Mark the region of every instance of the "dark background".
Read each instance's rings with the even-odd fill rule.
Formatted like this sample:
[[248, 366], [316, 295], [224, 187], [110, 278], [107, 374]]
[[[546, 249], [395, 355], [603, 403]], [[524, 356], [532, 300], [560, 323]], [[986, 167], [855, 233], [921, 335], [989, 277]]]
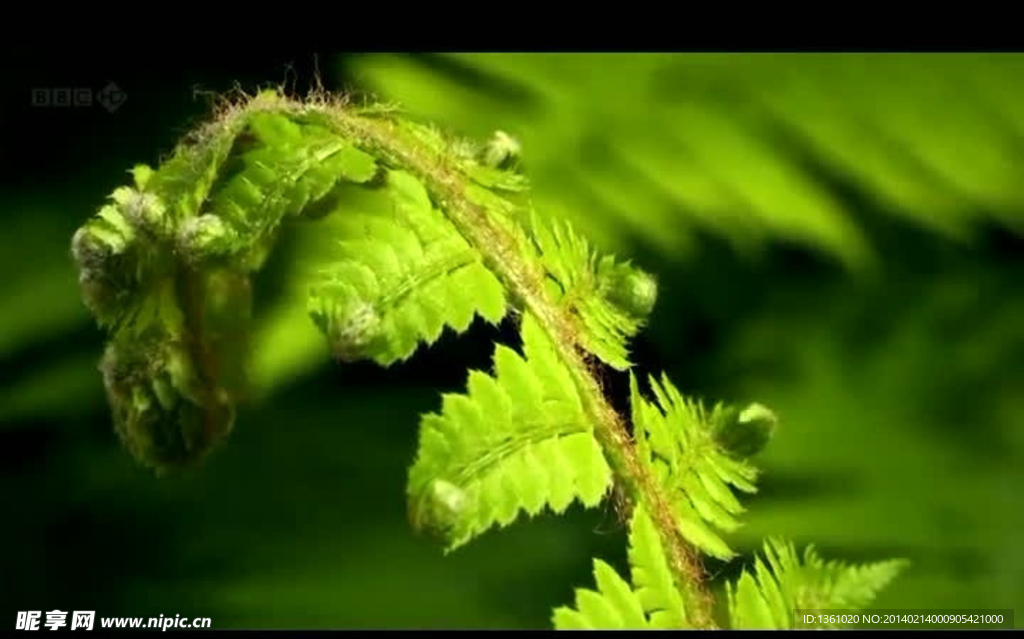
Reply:
[[[712, 400], [761, 401], [780, 413], [781, 431], [757, 463], [766, 471], [734, 546], [749, 553], [770, 533], [817, 545], [826, 557], [860, 562], [906, 556], [914, 563], [878, 600], [879, 608], [1012, 608], [1024, 602], [1024, 552], [1020, 548], [1024, 317], [1022, 244], [1024, 128], [1020, 56], [608, 56], [408, 56], [242, 53], [147, 59], [144, 66], [114, 55], [25, 56], [0, 87], [0, 267], [0, 502], [5, 509], [0, 601], [11, 624], [18, 610], [97, 610], [97, 616], [207, 616], [215, 627], [548, 627], [552, 607], [571, 602], [573, 587], [592, 585], [590, 560], [597, 555], [622, 568], [625, 536], [610, 508], [539, 517], [486, 535], [450, 556], [410, 531], [404, 508], [405, 472], [414, 455], [418, 414], [439, 408], [441, 392], [462, 390], [468, 368], [487, 368], [493, 342], [510, 334], [476, 325], [387, 370], [368, 365], [331, 365], [299, 316], [266, 323], [264, 396], [246, 407], [228, 444], [192, 472], [157, 479], [126, 456], [113, 435], [96, 365], [104, 340], [81, 305], [68, 249], [72, 234], [137, 163], [157, 163], [182, 135], [209, 115], [212, 95], [273, 85], [303, 94], [316, 84], [372, 92], [470, 136], [501, 127], [520, 137], [539, 203], [572, 218], [603, 246], [632, 258], [659, 277], [661, 295], [649, 328], [634, 345], [643, 371], [666, 370], [683, 391]], [[280, 310], [289, 272], [311, 233], [297, 230], [263, 277], [260, 321]], [[113, 82], [127, 98], [113, 113], [99, 104], [61, 107], [32, 103], [35, 89], [83, 88], [98, 92]], [[709, 566], [721, 578], [734, 576], [746, 559]]]

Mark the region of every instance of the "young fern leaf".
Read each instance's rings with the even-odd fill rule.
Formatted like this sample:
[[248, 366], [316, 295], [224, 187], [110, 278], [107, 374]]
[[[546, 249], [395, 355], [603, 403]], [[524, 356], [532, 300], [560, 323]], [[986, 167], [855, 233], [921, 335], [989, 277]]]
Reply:
[[157, 468], [187, 464], [231, 431], [234, 418], [234, 398], [241, 390], [240, 354], [245, 342], [229, 328], [246, 317], [249, 301], [248, 282], [231, 270], [213, 266], [199, 271], [176, 259], [182, 249], [179, 232], [183, 220], [192, 219], [208, 195], [241, 127], [237, 121], [219, 122], [194, 143], [180, 145], [172, 158], [156, 170], [140, 165], [133, 170], [134, 186], [115, 189], [110, 202], [75, 232], [71, 247], [78, 266], [84, 301], [110, 336], [100, 366], [117, 433], [131, 454]]
[[523, 512], [533, 517], [547, 505], [554, 513], [561, 513], [576, 499], [589, 508], [601, 502], [611, 487], [612, 472], [593, 434], [593, 425], [584, 412], [577, 389], [550, 342], [532, 315], [524, 314], [521, 327], [524, 357], [504, 345], [496, 345], [493, 377], [476, 370], [470, 373], [467, 394], [445, 394], [441, 413], [422, 417], [418, 455], [409, 473], [408, 494], [411, 520], [415, 528], [432, 532], [442, 539], [450, 552], [495, 525], [508, 526]]
[[[244, 135], [238, 138], [236, 153], [226, 168], [222, 183], [211, 196], [208, 214], [194, 218], [182, 233], [194, 233], [198, 239], [190, 244], [197, 254], [207, 257], [245, 248], [253, 250], [253, 267], [258, 267], [272, 238], [272, 233], [286, 216], [302, 214], [314, 218], [324, 207], [318, 206], [341, 182], [368, 183], [380, 170], [375, 159], [322, 126], [295, 123], [282, 113], [256, 112], [250, 116]], [[225, 228], [223, 233], [208, 233], [209, 239], [202, 232], [206, 227]], [[246, 237], [245, 243], [228, 239]]]
[[653, 277], [627, 263], [618, 262], [610, 255], [598, 256], [583, 238], [566, 223], [556, 220], [543, 224], [535, 215], [532, 220], [533, 241], [548, 277], [549, 289], [553, 297], [576, 321], [582, 347], [615, 369], [626, 370], [631, 367], [626, 341], [637, 333], [652, 310], [657, 294], [657, 287]]
[[260, 268], [272, 248], [282, 224], [289, 217], [312, 220], [345, 208], [342, 200], [353, 186], [384, 192], [396, 202], [390, 219], [369, 220], [339, 248], [340, 260], [327, 270], [307, 304], [315, 321], [331, 337], [342, 360], [366, 356], [384, 364], [409, 356], [419, 341], [435, 341], [443, 324], [465, 331], [475, 312], [496, 323], [506, 312], [504, 289], [479, 255], [431, 203], [422, 184], [408, 174], [388, 168], [363, 145], [331, 128], [329, 117], [299, 117], [290, 101], [268, 92], [211, 123], [181, 144], [159, 168], [135, 167], [134, 186], [115, 189], [110, 202], [76, 232], [72, 243], [85, 303], [111, 335], [101, 366], [118, 434], [138, 459], [159, 469], [194, 462], [231, 431], [236, 400], [245, 394], [251, 274]]
[[[735, 585], [727, 585], [728, 607], [731, 624], [734, 629], [788, 629], [807, 626], [797, 620], [795, 611], [855, 611], [865, 608], [884, 587], [909, 565], [906, 560], [896, 559], [861, 565], [850, 565], [836, 561], [823, 561], [812, 546], [806, 547], [802, 562], [792, 542], [769, 538], [763, 548], [764, 560], [756, 558], [753, 574], [746, 570]], [[830, 623], [812, 627], [836, 627]]]
[[336, 355], [345, 362], [367, 357], [384, 366], [411, 356], [421, 341], [430, 344], [438, 339], [446, 325], [461, 333], [467, 329], [476, 313], [495, 325], [507, 313], [504, 287], [485, 265], [479, 252], [470, 246], [441, 212], [435, 209], [422, 183], [404, 171], [387, 171], [384, 185], [393, 207], [388, 214], [346, 212], [338, 248], [339, 261], [325, 268], [310, 293], [309, 312], [328, 339]]
[[[740, 525], [736, 517], [745, 510], [732, 490], [755, 493], [756, 469], [722, 444], [723, 435], [746, 430], [751, 422], [770, 427], [775, 421], [760, 411], [747, 409], [742, 415], [748, 419], [737, 418], [737, 411], [718, 404], [709, 414], [700, 403], [683, 397], [666, 376], [659, 381], [651, 376], [650, 383], [657, 402], [650, 402], [641, 396], [636, 378], [631, 374], [631, 402], [638, 453], [666, 489], [681, 534], [692, 543], [711, 555], [721, 559], [730, 559], [736, 555], [716, 531], [732, 532]], [[762, 437], [762, 428], [753, 432]]]
[[601, 559], [594, 559], [594, 573], [598, 590], [576, 589], [576, 608], [564, 606], [555, 609], [553, 617], [554, 627], [559, 630], [584, 629], [679, 629], [692, 627], [687, 621], [683, 599], [674, 584], [665, 553], [653, 523], [643, 506], [639, 505], [633, 512], [629, 540], [629, 559], [632, 581], [631, 586]]

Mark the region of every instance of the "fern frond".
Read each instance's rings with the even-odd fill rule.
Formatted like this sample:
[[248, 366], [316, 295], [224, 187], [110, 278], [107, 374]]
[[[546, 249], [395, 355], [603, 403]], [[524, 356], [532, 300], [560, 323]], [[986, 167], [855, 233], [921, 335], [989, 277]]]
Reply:
[[667, 489], [681, 533], [692, 543], [715, 557], [728, 559], [736, 555], [715, 530], [730, 532], [739, 527], [737, 516], [745, 511], [733, 491], [755, 492], [756, 469], [722, 444], [723, 434], [741, 428], [746, 420], [736, 418], [736, 411], [719, 404], [709, 412], [697, 401], [684, 398], [665, 375], [660, 381], [652, 377], [650, 381], [657, 402], [650, 402], [641, 396], [636, 378], [631, 375], [631, 393], [632, 411], [638, 452], [642, 460], [650, 466], [658, 479]]
[[811, 611], [861, 610], [909, 564], [906, 560], [896, 559], [869, 564], [851, 565], [836, 561], [824, 561], [812, 546], [807, 546], [801, 561], [793, 543], [772, 538], [766, 541], [763, 550], [764, 559], [756, 558], [753, 574], [745, 570], [735, 586], [727, 584], [729, 615], [733, 629], [787, 629], [806, 626], [797, 622], [795, 610]]
[[576, 499], [589, 508], [599, 503], [609, 490], [613, 476], [593, 433], [593, 425], [584, 412], [574, 382], [532, 314], [525, 314], [521, 326], [525, 358], [506, 346], [496, 345], [493, 377], [476, 370], [470, 373], [467, 394], [445, 394], [441, 413], [423, 416], [417, 458], [410, 471], [408, 489], [411, 517], [416, 528], [439, 534], [450, 552], [495, 525], [506, 526], [522, 512], [535, 516], [546, 506], [556, 513], [562, 512]]
[[325, 268], [310, 292], [309, 312], [326, 335], [336, 355], [345, 362], [365, 357], [385, 366], [412, 355], [421, 341], [430, 344], [438, 339], [446, 325], [459, 332], [466, 330], [477, 312], [490, 323], [500, 322], [507, 309], [504, 287], [483, 262], [480, 252], [472, 248], [446, 217], [434, 207], [422, 183], [406, 172], [388, 171], [383, 185], [394, 206], [387, 214], [353, 214], [348, 211], [339, 226], [338, 254], [327, 258], [337, 261]]
[[576, 608], [564, 606], [555, 609], [553, 617], [554, 627], [559, 630], [576, 629], [678, 629], [692, 627], [687, 623], [684, 602], [674, 584], [665, 553], [654, 525], [641, 504], [633, 512], [629, 541], [629, 561], [631, 570], [632, 586], [624, 580], [607, 564], [598, 558], [593, 562], [597, 590], [581, 589], [576, 590]]
[[549, 280], [549, 289], [554, 297], [576, 321], [582, 347], [616, 369], [625, 370], [631, 366], [626, 341], [637, 333], [654, 306], [658, 288], [653, 277], [625, 262], [618, 262], [610, 255], [601, 256], [567, 223], [555, 220], [543, 224], [535, 215], [532, 220], [532, 237]]

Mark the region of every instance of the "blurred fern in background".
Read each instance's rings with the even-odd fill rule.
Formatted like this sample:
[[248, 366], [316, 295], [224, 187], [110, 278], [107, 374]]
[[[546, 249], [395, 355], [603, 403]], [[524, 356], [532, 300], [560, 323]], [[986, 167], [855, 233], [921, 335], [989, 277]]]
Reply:
[[[784, 536], [852, 561], [897, 556], [910, 558], [912, 567], [876, 601], [877, 608], [1011, 608], [1024, 602], [1024, 552], [1016, 542], [1024, 517], [1019, 487], [1024, 485], [1024, 261], [1018, 252], [1024, 245], [1024, 56], [1000, 54], [522, 54], [337, 56], [324, 67], [326, 85], [369, 93], [461, 133], [483, 139], [499, 128], [520, 141], [537, 210], [567, 218], [602, 248], [627, 256], [659, 277], [661, 299], [635, 354], [641, 365], [665, 370], [686, 393], [739, 401], [758, 399], [780, 414], [780, 431], [764, 455], [763, 490], [749, 503], [749, 523], [734, 536], [734, 549], [751, 554], [765, 535]], [[154, 137], [166, 152], [201, 104], [168, 110], [125, 87], [131, 97], [112, 123], [141, 132], [146, 143], [113, 145], [94, 167], [78, 166], [56, 183], [4, 184], [0, 197], [8, 218], [0, 259], [6, 278], [0, 289], [0, 434], [4, 460], [1, 493], [14, 522], [6, 531], [10, 579], [0, 587], [12, 610], [97, 607], [98, 615], [201, 614], [221, 626], [547, 627], [550, 601], [570, 601], [573, 584], [588, 581], [591, 556], [626, 558], [613, 513], [578, 513], [493, 533], [447, 557], [409, 533], [404, 516], [405, 465], [414, 449], [417, 414], [434, 409], [437, 391], [462, 387], [465, 368], [487, 366], [490, 341], [482, 324], [475, 339], [446, 340], [395, 370], [333, 364], [302, 303], [319, 252], [329, 250], [330, 233], [315, 225], [294, 231], [261, 282], [252, 370], [261, 392], [226, 448], [187, 477], [156, 481], [124, 457], [112, 433], [96, 368], [100, 339], [80, 302], [67, 248], [71, 235], [134, 161], [149, 161]], [[52, 154], [87, 142], [53, 138]], [[4, 110], [4, 128], [18, 126], [18, 109]]]
[[958, 239], [969, 239], [987, 220], [1021, 230], [1020, 143], [1024, 128], [1020, 55], [720, 54], [532, 54], [443, 55], [425, 60], [393, 56], [373, 56], [356, 65], [358, 85], [396, 100], [413, 112], [478, 135], [500, 126], [523, 141], [530, 173], [544, 206], [574, 218], [607, 241], [632, 237], [674, 256], [700, 248], [700, 231], [717, 234], [739, 247], [755, 248], [770, 240], [793, 241], [860, 267], [875, 256], [863, 212], [830, 182], [829, 176], [895, 217]]

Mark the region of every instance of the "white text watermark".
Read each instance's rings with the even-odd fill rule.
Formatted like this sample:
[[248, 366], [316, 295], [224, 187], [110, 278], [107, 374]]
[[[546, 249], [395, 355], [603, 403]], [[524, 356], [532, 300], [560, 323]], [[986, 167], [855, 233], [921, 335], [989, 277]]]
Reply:
[[18, 611], [15, 629], [28, 631], [39, 630], [92, 630], [96, 627], [107, 629], [159, 629], [163, 631], [174, 629], [210, 628], [211, 618], [199, 617], [192, 618], [179, 615], [152, 617], [101, 617], [97, 623], [95, 611], [71, 611], [54, 610], [50, 611]]

